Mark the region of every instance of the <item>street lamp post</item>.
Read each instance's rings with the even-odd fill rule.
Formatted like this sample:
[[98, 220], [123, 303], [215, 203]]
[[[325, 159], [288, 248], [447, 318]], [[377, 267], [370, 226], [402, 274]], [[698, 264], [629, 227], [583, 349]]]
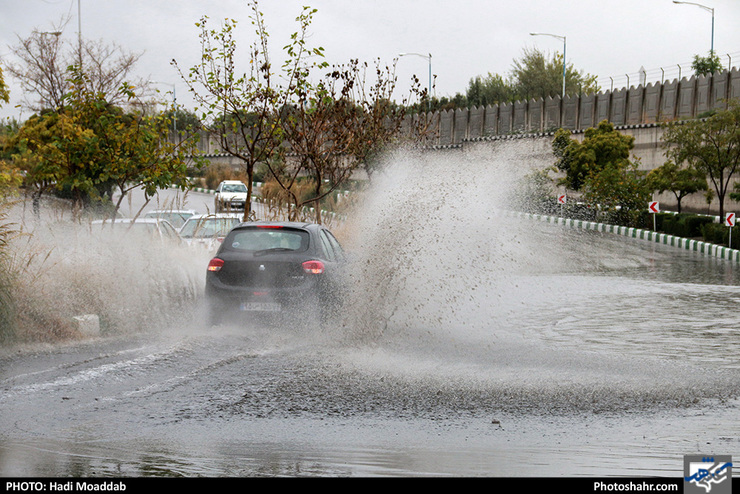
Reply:
[[176, 91], [176, 87], [174, 83], [170, 83], [150, 80], [149, 83], [170, 85], [173, 89], [173, 106], [174, 110], [173, 115], [173, 126], [175, 135], [177, 135], [177, 108]]
[[710, 55], [713, 59], [714, 53], [714, 23], [715, 25], [714, 18], [715, 20], [714, 8], [708, 7], [704, 5], [692, 2], [689, 2], [673, 0], [673, 4], [682, 4], [693, 5], [701, 8], [711, 13], [712, 17], [711, 32], [711, 42]]
[[558, 35], [545, 33], [530, 33], [531, 36], [536, 36], [540, 35], [553, 37], [559, 39], [563, 40], [563, 63], [562, 86], [562, 99], [565, 100], [566, 84], [566, 37]]
[[82, 74], [83, 69], [82, 64], [82, 43], [81, 20], [81, 0], [77, 0], [78, 14], [78, 47], [79, 69]]
[[432, 82], [432, 70], [431, 66], [432, 60], [432, 56], [430, 52], [428, 55], [417, 53], [400, 53], [399, 56], [400, 57], [411, 55], [417, 56], [428, 59], [428, 75], [429, 79], [428, 92], [428, 108], [431, 109]]

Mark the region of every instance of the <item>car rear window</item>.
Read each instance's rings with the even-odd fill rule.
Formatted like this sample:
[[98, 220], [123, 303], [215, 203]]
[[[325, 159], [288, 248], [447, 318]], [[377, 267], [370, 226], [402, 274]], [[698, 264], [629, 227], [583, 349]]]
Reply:
[[163, 219], [169, 221], [173, 226], [177, 228], [181, 227], [184, 223], [192, 214], [185, 213], [169, 212], [155, 212], [147, 212], [144, 217], [149, 218], [154, 218]]
[[257, 251], [286, 250], [300, 252], [307, 250], [309, 243], [309, 236], [308, 232], [301, 230], [286, 228], [265, 228], [255, 227], [232, 231], [230, 236], [225, 240], [225, 247], [232, 250], [259, 252]]
[[246, 193], [247, 189], [246, 185], [242, 184], [224, 184], [222, 190], [224, 192], [242, 192]]
[[180, 235], [185, 238], [211, 238], [217, 236], [225, 236], [229, 231], [240, 223], [240, 219], [236, 218], [208, 218], [196, 219], [190, 218], [183, 226], [181, 230]]

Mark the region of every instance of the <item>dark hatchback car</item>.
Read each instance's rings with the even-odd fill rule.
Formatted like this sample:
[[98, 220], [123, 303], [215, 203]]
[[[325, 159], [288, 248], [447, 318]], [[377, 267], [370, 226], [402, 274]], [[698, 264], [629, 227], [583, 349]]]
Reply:
[[346, 259], [343, 249], [332, 233], [322, 225], [294, 222], [246, 222], [232, 229], [224, 239], [215, 256], [209, 263], [207, 270], [205, 292], [212, 324], [216, 324], [227, 317], [232, 320], [243, 321], [266, 315], [287, 315], [292, 320], [315, 322], [326, 319], [338, 305], [341, 294], [341, 271]]

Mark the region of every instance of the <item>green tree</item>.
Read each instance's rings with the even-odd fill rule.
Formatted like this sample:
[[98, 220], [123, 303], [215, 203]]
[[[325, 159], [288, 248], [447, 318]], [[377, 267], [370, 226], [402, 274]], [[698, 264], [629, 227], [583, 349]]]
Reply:
[[[524, 49], [521, 58], [514, 59], [511, 72], [508, 77], [490, 73], [484, 78], [478, 76], [470, 80], [466, 95], [468, 104], [480, 106], [518, 100], [527, 100], [533, 98], [543, 98], [560, 96], [562, 92], [563, 80], [563, 55], [557, 52], [550, 58], [544, 53], [536, 49]], [[571, 64], [567, 64], [565, 72], [566, 94], [593, 93], [599, 90], [595, 77], [578, 70]]]
[[56, 111], [46, 110], [29, 118], [8, 142], [14, 165], [25, 172], [25, 183], [36, 204], [43, 193], [54, 190], [60, 192], [64, 190], [80, 205], [89, 204], [93, 198], [99, 199], [100, 195], [95, 187], [98, 182], [96, 158], [97, 154], [97, 143], [93, 132], [76, 124], [70, 112], [63, 109]]
[[201, 124], [200, 120], [194, 112], [190, 110], [181, 107], [177, 107], [177, 109], [169, 108], [160, 116], [167, 119], [171, 122], [169, 129], [174, 133], [181, 135], [183, 132], [187, 134], [195, 133], [201, 128]]
[[[113, 189], [118, 188], [121, 192], [116, 211], [130, 189], [142, 187], [148, 199], [158, 190], [175, 186], [184, 189], [189, 187], [187, 166], [195, 144], [194, 140], [184, 140], [176, 144], [166, 140], [168, 120], [159, 117], [147, 117], [125, 112], [104, 99], [104, 94], [91, 92], [82, 75], [75, 71], [71, 90], [65, 98], [65, 106], [56, 111], [45, 111], [28, 119], [9, 143], [13, 150], [14, 163], [26, 172], [26, 183], [34, 192], [35, 200], [47, 189], [69, 194], [80, 207], [111, 199]], [[129, 98], [136, 96], [126, 84], [119, 90]]]
[[514, 89], [511, 81], [506, 79], [500, 75], [489, 73], [486, 77], [476, 76], [470, 80], [466, 95], [468, 104], [479, 107], [507, 102], [514, 99]]
[[[0, 201], [7, 195], [15, 191], [22, 181], [22, 178], [17, 167], [13, 166], [8, 158], [10, 157], [6, 150], [6, 144], [9, 139], [17, 130], [17, 122], [12, 122], [3, 126], [0, 129]], [[9, 102], [9, 91], [3, 76], [2, 68], [0, 66], [0, 107]]]
[[648, 188], [659, 193], [669, 191], [674, 194], [677, 202], [677, 212], [681, 214], [681, 202], [683, 198], [696, 192], [708, 190], [708, 184], [704, 173], [692, 167], [681, 168], [672, 161], [667, 161], [666, 163], [650, 171], [647, 175], [646, 179]]
[[732, 179], [740, 166], [740, 102], [736, 100], [730, 102], [725, 110], [718, 111], [710, 117], [666, 124], [662, 140], [666, 156], [675, 163], [680, 165], [685, 163], [703, 173], [709, 180], [716, 194], [719, 205], [719, 215], [724, 217], [724, 204]]
[[637, 226], [638, 213], [644, 210], [650, 198], [650, 191], [645, 181], [645, 172], [638, 170], [638, 163], [621, 160], [607, 162], [605, 166], [589, 175], [583, 184], [583, 199], [614, 223], [629, 226]]
[[[285, 59], [278, 71], [272, 64], [268, 46], [269, 37], [257, 0], [251, 0], [252, 20], [256, 37], [250, 49], [249, 72], [238, 73], [237, 61], [244, 56], [237, 48], [234, 35], [236, 21], [226, 20], [220, 31], [206, 28], [207, 18], [200, 20], [202, 53], [201, 62], [182, 75], [203, 111], [201, 121], [204, 128], [217, 139], [223, 151], [239, 159], [248, 181], [249, 195], [257, 165], [264, 167], [297, 208], [308, 202], [316, 203], [347, 179], [355, 168], [365, 164], [370, 166], [382, 148], [397, 136], [405, 116], [409, 113], [407, 99], [395, 104], [393, 94], [396, 83], [395, 68], [376, 65], [374, 83], [365, 77], [368, 66], [354, 59], [345, 65], [330, 67], [325, 60], [323, 48], [310, 46], [308, 32], [316, 10], [305, 6], [296, 20], [298, 29], [283, 48]], [[307, 198], [294, 192], [296, 182], [303, 174], [313, 177], [315, 188], [313, 196]], [[415, 78], [411, 95], [427, 96]], [[251, 214], [249, 206], [245, 211], [245, 219]], [[285, 160], [289, 148], [292, 160]]]
[[692, 68], [697, 76], [701, 76], [710, 75], [715, 72], [722, 70], [722, 65], [719, 56], [711, 52], [707, 57], [702, 57], [698, 55], [695, 55], [692, 63]]
[[563, 129], [556, 131], [552, 145], [553, 152], [557, 160], [555, 164], [558, 169], [566, 174], [560, 183], [572, 190], [580, 190], [590, 175], [597, 174], [609, 165], [625, 168], [629, 161], [630, 152], [634, 146], [634, 137], [621, 134], [610, 122], [604, 120], [595, 128], [589, 128], [584, 133], [584, 137], [582, 142], [572, 139], [569, 132]]

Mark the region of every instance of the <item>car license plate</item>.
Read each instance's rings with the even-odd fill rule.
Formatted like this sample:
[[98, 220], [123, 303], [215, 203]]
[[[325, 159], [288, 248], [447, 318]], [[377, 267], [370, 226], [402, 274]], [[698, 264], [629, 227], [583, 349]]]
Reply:
[[277, 303], [261, 302], [246, 302], [242, 303], [240, 309], [243, 311], [254, 311], [273, 312], [277, 312], [281, 310], [281, 306]]

